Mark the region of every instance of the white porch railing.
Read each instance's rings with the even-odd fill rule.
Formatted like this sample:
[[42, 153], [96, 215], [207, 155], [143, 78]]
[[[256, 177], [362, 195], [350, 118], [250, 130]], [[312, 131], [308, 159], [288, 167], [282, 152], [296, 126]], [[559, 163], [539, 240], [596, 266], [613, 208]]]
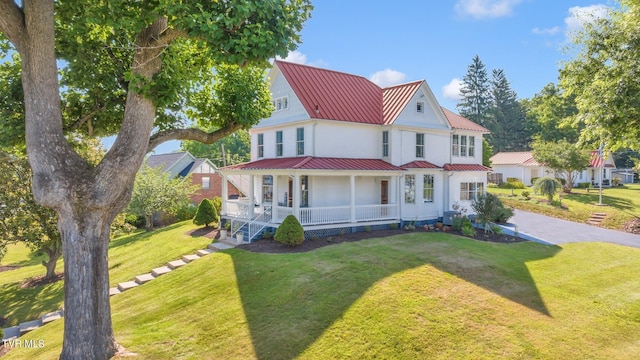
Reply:
[[342, 206], [340, 207], [324, 207], [302, 208], [299, 209], [299, 214], [298, 219], [302, 225], [316, 225], [336, 223], [346, 222], [350, 221], [350, 206]]
[[266, 227], [266, 224], [271, 222], [272, 216], [271, 206], [265, 206], [264, 211], [258, 216], [248, 224], [248, 237], [250, 242], [254, 237], [262, 230]]
[[230, 200], [226, 202], [226, 215], [237, 218], [247, 219], [251, 219], [253, 217], [252, 210], [252, 205], [248, 201], [238, 200]]
[[394, 219], [398, 219], [398, 206], [395, 204], [385, 204], [383, 205], [370, 205], [356, 206], [356, 221], [360, 222], [365, 221], [385, 220]]

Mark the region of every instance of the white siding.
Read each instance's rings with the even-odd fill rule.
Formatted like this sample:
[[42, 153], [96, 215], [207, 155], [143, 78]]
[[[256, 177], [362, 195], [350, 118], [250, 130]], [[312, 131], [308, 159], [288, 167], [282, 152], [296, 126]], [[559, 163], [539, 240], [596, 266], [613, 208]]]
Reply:
[[[476, 132], [468, 132], [457, 130], [452, 134], [456, 134], [460, 136], [467, 136], [467, 138], [472, 137], [474, 138], [474, 156], [456, 156], [452, 155], [451, 163], [460, 164], [482, 164], [482, 136]], [[467, 140], [467, 148], [469, 144], [469, 140]], [[448, 152], [451, 153], [451, 148], [449, 148]], [[467, 152], [468, 155], [468, 149]]]
[[[471, 207], [471, 201], [460, 200], [460, 195], [461, 189], [460, 184], [464, 182], [471, 183], [484, 183], [484, 189], [486, 192], [486, 186], [487, 176], [485, 172], [453, 172], [449, 179], [449, 202], [447, 210], [451, 210], [451, 205], [457, 202], [463, 207], [467, 209], [467, 214], [473, 213], [473, 209]], [[449, 176], [446, 173], [445, 176]]]
[[269, 75], [272, 79], [272, 83], [270, 88], [273, 100], [274, 99], [287, 96], [289, 105], [288, 109], [279, 111], [274, 111], [270, 117], [262, 120], [260, 122], [255, 128], [278, 125], [308, 119], [309, 115], [304, 108], [302, 104], [295, 95], [292, 88], [276, 67], [275, 66]]
[[[402, 216], [403, 220], [408, 221], [416, 220], [418, 221], [435, 219], [443, 215], [443, 209], [445, 189], [443, 171], [430, 171], [412, 171], [407, 175], [415, 175], [416, 192], [415, 200], [415, 204], [405, 203], [404, 192], [405, 180], [403, 175], [400, 186], [402, 189], [402, 197], [400, 200], [402, 204]], [[424, 178], [424, 174], [434, 175], [434, 197], [433, 202], [424, 202], [423, 194]]]
[[370, 125], [332, 121], [326, 121], [318, 124], [315, 128], [315, 137], [316, 141], [315, 152], [315, 156], [322, 157], [363, 158], [382, 158], [382, 135], [383, 127]]

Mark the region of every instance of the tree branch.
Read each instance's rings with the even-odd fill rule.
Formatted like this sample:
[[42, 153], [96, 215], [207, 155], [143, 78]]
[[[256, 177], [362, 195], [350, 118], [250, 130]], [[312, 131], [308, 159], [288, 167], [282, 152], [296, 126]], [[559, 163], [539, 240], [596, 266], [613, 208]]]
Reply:
[[0, 30], [16, 48], [19, 52], [23, 51], [24, 45], [26, 30], [24, 14], [21, 8], [12, 0], [0, 0]]
[[157, 146], [165, 142], [173, 140], [191, 140], [198, 141], [205, 144], [211, 144], [224, 137], [229, 135], [242, 128], [242, 125], [235, 123], [230, 123], [229, 125], [209, 133], [199, 129], [194, 128], [184, 129], [172, 129], [159, 132], [152, 135], [149, 141], [147, 152], [151, 152]]

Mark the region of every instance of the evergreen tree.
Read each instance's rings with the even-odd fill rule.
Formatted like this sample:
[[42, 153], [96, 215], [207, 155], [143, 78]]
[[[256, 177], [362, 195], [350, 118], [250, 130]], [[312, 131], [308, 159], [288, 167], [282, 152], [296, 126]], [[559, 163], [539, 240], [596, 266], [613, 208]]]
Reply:
[[204, 225], [208, 228], [210, 223], [217, 223], [219, 220], [219, 216], [212, 202], [208, 199], [203, 199], [199, 205], [197, 211], [193, 220], [194, 224], [199, 225]]
[[471, 64], [467, 68], [467, 73], [463, 78], [463, 85], [460, 91], [462, 98], [456, 107], [461, 116], [468, 118], [474, 122], [484, 126], [489, 115], [490, 101], [490, 87], [487, 72], [484, 64], [477, 54], [473, 59]]
[[503, 69], [492, 70], [492, 78], [490, 82], [491, 94], [491, 108], [490, 112], [491, 116], [487, 122], [486, 126], [491, 132], [488, 138], [490, 143], [496, 151], [522, 151], [528, 149], [529, 138], [527, 130], [525, 111], [517, 99], [517, 93], [512, 89]]

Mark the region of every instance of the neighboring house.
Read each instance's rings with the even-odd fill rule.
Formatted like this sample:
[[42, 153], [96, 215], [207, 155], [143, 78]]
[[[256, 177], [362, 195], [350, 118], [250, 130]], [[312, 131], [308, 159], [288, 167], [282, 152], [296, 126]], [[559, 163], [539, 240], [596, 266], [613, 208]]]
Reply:
[[[211, 199], [217, 196], [222, 196], [222, 178], [217, 169], [208, 159], [196, 158], [188, 152], [177, 152], [172, 153], [152, 155], [147, 158], [146, 163], [153, 168], [161, 167], [166, 174], [171, 178], [185, 178], [190, 175], [192, 184], [200, 187], [191, 197], [191, 202], [197, 205], [205, 198]], [[232, 183], [227, 181], [227, 194], [238, 197], [240, 193]]]
[[251, 129], [251, 162], [220, 168], [225, 180], [232, 176], [248, 178], [249, 190], [246, 198], [232, 200], [223, 192], [223, 216], [252, 237], [264, 227], [276, 227], [288, 214], [294, 214], [303, 225], [306, 231], [382, 225], [409, 221], [424, 222], [439, 219], [457, 203], [470, 210], [470, 200], [485, 191], [488, 168], [482, 165], [482, 136], [489, 132], [485, 128], [440, 107], [425, 80], [385, 88], [381, 88], [364, 77], [275, 60], [269, 76], [274, 108], [273, 114]]
[[501, 152], [497, 153], [490, 158], [491, 166], [493, 174], [501, 174], [501, 180], [505, 181], [509, 178], [517, 178], [526, 185], [532, 185], [532, 181], [539, 177], [547, 176], [550, 170], [545, 168], [545, 167], [534, 160], [532, 152], [528, 151], [526, 152]]
[[611, 153], [603, 158], [600, 157], [597, 150], [591, 152], [590, 157], [590, 164], [586, 169], [580, 172], [576, 178], [576, 187], [578, 183], [585, 183], [587, 182], [594, 186], [598, 186], [600, 182], [600, 168], [602, 168], [602, 186], [611, 186], [612, 172], [616, 170], [616, 166]]
[[612, 173], [612, 178], [616, 178], [620, 180], [620, 184], [621, 183], [625, 184], [634, 183], [634, 179], [637, 178], [638, 174], [634, 171], [635, 170], [630, 168], [628, 169], [621, 169], [613, 170]]
[[[492, 170], [494, 174], [502, 174], [503, 182], [509, 177], [518, 178], [526, 185], [532, 185], [532, 179], [544, 176], [553, 175], [552, 170], [537, 162], [533, 157], [532, 152], [499, 152], [490, 158]], [[603, 186], [611, 186], [612, 173], [616, 168], [612, 155], [610, 154], [603, 159], [598, 156], [598, 150], [591, 152], [589, 166], [576, 174], [574, 186], [578, 186], [579, 183], [589, 183], [594, 186], [599, 185], [600, 179], [600, 166], [602, 162], [603, 176]]]

